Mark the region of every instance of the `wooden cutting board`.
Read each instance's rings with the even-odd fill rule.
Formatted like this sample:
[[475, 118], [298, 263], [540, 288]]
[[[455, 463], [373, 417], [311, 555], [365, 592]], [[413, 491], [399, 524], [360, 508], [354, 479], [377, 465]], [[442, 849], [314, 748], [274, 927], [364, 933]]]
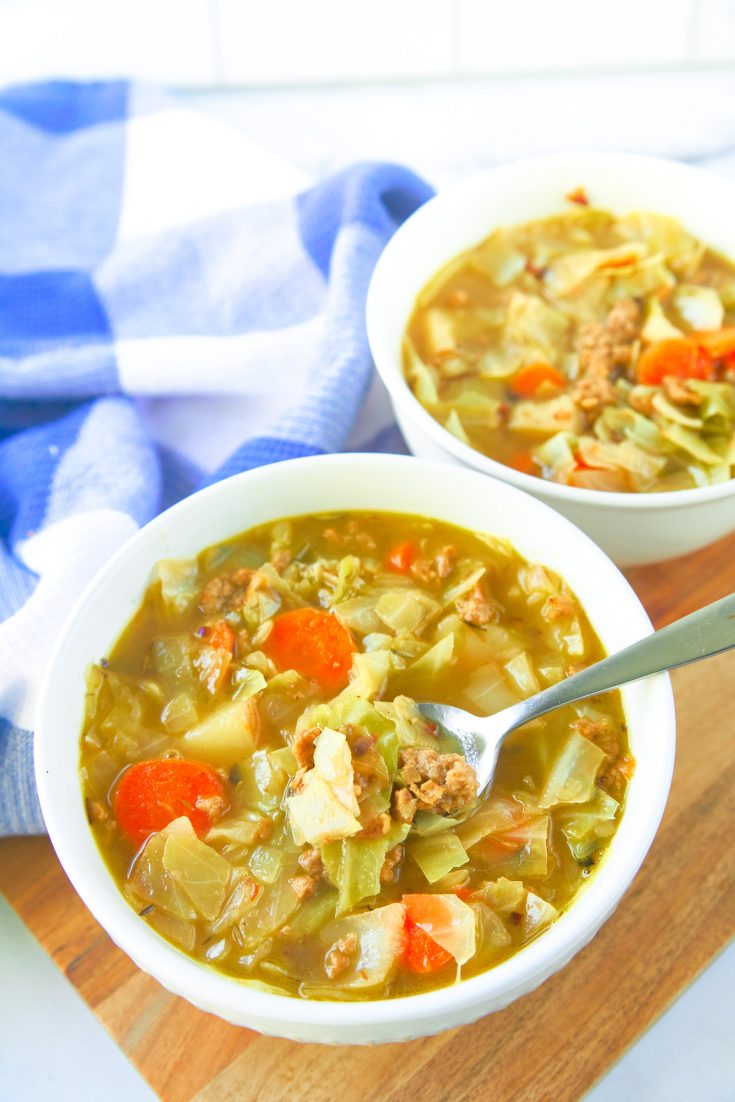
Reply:
[[[464, 1029], [401, 1045], [340, 1049], [275, 1040], [226, 1024], [171, 995], [135, 967], [97, 925], [73, 891], [46, 838], [16, 839], [0, 842], [0, 885], [13, 907], [164, 1102], [362, 1102], [398, 1102], [408, 1096], [426, 1102], [461, 1102], [492, 1098], [494, 1102], [571, 1102], [580, 1098], [724, 947], [735, 932], [735, 801], [732, 794], [735, 771], [735, 656], [731, 654], [674, 673], [678, 718], [678, 751], [671, 797], [659, 834], [632, 888], [598, 936], [560, 974], [507, 1009]], [[627, 572], [657, 627], [735, 590], [735, 535], [703, 551], [671, 563]]]

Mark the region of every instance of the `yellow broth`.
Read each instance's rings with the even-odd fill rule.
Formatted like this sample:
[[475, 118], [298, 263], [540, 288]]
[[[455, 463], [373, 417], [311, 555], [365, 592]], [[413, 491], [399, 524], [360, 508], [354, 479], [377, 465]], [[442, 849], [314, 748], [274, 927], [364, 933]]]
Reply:
[[[437, 699], [488, 715], [602, 658], [604, 650], [566, 583], [542, 567], [527, 564], [508, 543], [431, 520], [390, 514], [355, 513], [301, 517], [254, 529], [185, 563], [161, 563], [134, 617], [107, 657], [90, 670], [80, 767], [91, 828], [112, 875], [132, 907], [165, 938], [220, 971], [297, 997], [356, 999], [413, 994], [482, 972], [516, 952], [567, 907], [599, 862], [619, 820], [632, 761], [618, 692], [564, 708], [516, 732], [502, 749], [491, 793], [451, 821], [424, 808], [409, 825], [396, 820], [395, 796], [405, 774], [398, 766], [414, 736], [441, 755], [455, 749], [447, 736], [420, 728], [410, 700]], [[396, 952], [380, 982], [353, 987], [344, 976], [325, 974], [325, 958], [338, 942], [355, 952], [349, 933], [369, 913], [402, 901], [407, 894], [459, 898], [463, 921], [471, 910], [475, 951], [459, 970], [454, 957], [429, 973], [411, 971]], [[201, 840], [177, 840], [176, 865], [160, 863], [174, 844], [161, 834], [133, 843], [119, 827], [114, 794], [132, 764], [153, 759], [192, 759], [213, 766], [226, 794], [227, 808]], [[309, 846], [295, 841], [285, 801], [296, 784], [297, 762], [287, 750], [311, 723], [345, 732], [359, 786], [359, 822], [367, 836]], [[349, 684], [339, 694], [300, 674], [281, 670], [263, 653], [278, 617], [298, 606], [330, 610], [349, 631], [356, 647]], [[396, 858], [392, 879], [376, 880], [367, 896], [344, 884], [348, 859], [377, 861], [382, 875], [389, 849]], [[249, 745], [239, 729], [224, 728], [208, 743], [207, 722], [225, 713], [239, 693], [258, 729]], [[207, 649], [213, 626], [224, 621], [232, 628], [235, 651], [215, 686]], [[213, 862], [214, 895], [187, 881], [186, 846]], [[306, 874], [298, 858], [318, 849], [324, 871], [309, 878], [309, 896], [301, 900], [289, 882]], [[449, 837], [455, 864], [429, 882], [426, 871]], [[585, 780], [559, 762], [572, 747], [593, 759]]]
[[[620, 217], [583, 205], [551, 218], [499, 230], [445, 265], [421, 291], [408, 324], [404, 346], [404, 372], [416, 396], [435, 419], [467, 445], [524, 473], [574, 486], [620, 492], [656, 492], [696, 487], [730, 479], [735, 465], [735, 329], [735, 265], [695, 239], [673, 219], [645, 212]], [[702, 341], [715, 352], [696, 351]], [[681, 362], [687, 348], [692, 361]]]

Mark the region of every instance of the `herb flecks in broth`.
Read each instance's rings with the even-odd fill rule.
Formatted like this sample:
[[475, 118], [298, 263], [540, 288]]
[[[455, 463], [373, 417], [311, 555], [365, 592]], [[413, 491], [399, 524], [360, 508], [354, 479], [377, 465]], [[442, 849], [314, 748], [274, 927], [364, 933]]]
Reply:
[[437, 421], [466, 444], [519, 471], [575, 487], [618, 492], [658, 492], [712, 485], [732, 478], [735, 466], [735, 266], [694, 238], [675, 219], [644, 211], [619, 217], [584, 204], [579, 190], [567, 196], [576, 209], [546, 219], [500, 230], [446, 264], [422, 290], [410, 319], [404, 345], [404, 372], [416, 396]]
[[507, 543], [420, 518], [360, 513], [295, 519], [253, 530], [188, 562], [160, 562], [142, 605], [109, 657], [90, 671], [80, 764], [90, 823], [106, 862], [129, 903], [161, 936], [218, 970], [292, 996], [362, 999], [411, 994], [476, 974], [506, 959], [553, 922], [593, 871], [616, 829], [633, 765], [618, 693], [565, 708], [514, 733], [502, 750], [492, 791], [477, 805], [476, 777], [451, 740], [422, 718], [413, 701], [433, 698], [489, 715], [603, 657], [600, 645], [570, 589], [546, 568], [524, 562]]

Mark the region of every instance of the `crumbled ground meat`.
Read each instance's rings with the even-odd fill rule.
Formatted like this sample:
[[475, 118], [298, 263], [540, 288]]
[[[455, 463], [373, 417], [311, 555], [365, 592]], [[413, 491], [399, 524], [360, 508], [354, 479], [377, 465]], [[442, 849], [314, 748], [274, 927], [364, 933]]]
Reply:
[[316, 879], [309, 875], [300, 875], [289, 879], [288, 883], [299, 899], [303, 900], [310, 897], [315, 892], [317, 885]]
[[367, 823], [354, 837], [368, 839], [382, 837], [386, 835], [390, 830], [391, 822], [390, 816], [385, 812], [376, 816]]
[[228, 804], [224, 796], [214, 795], [209, 797], [197, 796], [195, 803], [195, 808], [204, 812], [208, 815], [209, 819], [213, 822], [220, 818], [227, 808]]
[[400, 821], [406, 823], [411, 823], [418, 808], [418, 800], [405, 788], [399, 788], [394, 790], [392, 798], [392, 812], [394, 817]]
[[625, 793], [626, 786], [633, 774], [635, 766], [635, 760], [630, 755], [624, 755], [608, 766], [597, 776], [596, 784], [614, 799], [620, 801]]
[[315, 741], [321, 733], [321, 727], [315, 726], [295, 735], [291, 745], [291, 749], [294, 756], [300, 769], [306, 770], [311, 768], [314, 763], [314, 745]]
[[247, 598], [247, 588], [254, 572], [247, 568], [241, 568], [231, 573], [218, 575], [211, 579], [204, 587], [200, 595], [199, 606], [203, 612], [208, 613], [241, 608]]
[[675, 376], [665, 376], [662, 381], [663, 389], [668, 399], [673, 403], [683, 405], [699, 406], [703, 400], [702, 395], [691, 389], [686, 380]]
[[87, 799], [86, 802], [87, 817], [90, 824], [103, 822], [110, 816], [105, 806], [101, 801], [93, 799]]
[[386, 854], [380, 873], [380, 881], [383, 883], [393, 883], [397, 877], [399, 869], [403, 859], [404, 850], [404, 846], [399, 843], [390, 849]]
[[443, 548], [432, 558], [418, 558], [410, 566], [410, 573], [420, 582], [427, 585], [437, 585], [443, 580], [448, 577], [454, 568], [458, 554], [457, 550], [453, 545], [448, 545]]
[[477, 626], [483, 627], [498, 621], [500, 613], [497, 604], [492, 599], [485, 596], [481, 584], [478, 582], [470, 593], [456, 601], [455, 605], [459, 618], [466, 623]]
[[623, 299], [616, 303], [609, 312], [605, 324], [612, 337], [615, 344], [630, 343], [636, 338], [640, 324], [641, 318], [640, 308], [634, 299]]
[[653, 412], [653, 398], [656, 392], [652, 390], [648, 391], [638, 387], [634, 387], [631, 391], [628, 397], [628, 402], [631, 407], [645, 416], [650, 416]]
[[339, 939], [326, 955], [325, 962], [325, 971], [329, 979], [334, 979], [341, 975], [350, 967], [351, 959], [357, 948], [357, 939], [354, 934], [350, 933]]
[[358, 520], [351, 519], [344, 524], [342, 533], [333, 527], [328, 527], [323, 530], [322, 536], [325, 541], [337, 547], [350, 544], [355, 545], [365, 550], [375, 550], [376, 546], [374, 538], [367, 532], [361, 529]]
[[315, 848], [307, 848], [298, 856], [298, 863], [303, 870], [312, 878], [325, 878], [325, 871], [319, 850]]
[[576, 608], [574, 601], [569, 597], [564, 595], [549, 595], [541, 610], [542, 618], [547, 622], [551, 622], [558, 619], [570, 618], [574, 615]]
[[399, 777], [418, 802], [417, 809], [452, 814], [470, 806], [477, 794], [477, 777], [473, 769], [460, 754], [441, 754], [431, 748], [415, 747], [402, 750], [399, 756]]
[[612, 379], [615, 368], [628, 366], [631, 360], [632, 348], [640, 322], [640, 308], [633, 298], [619, 301], [611, 310], [605, 322], [590, 322], [580, 327], [577, 340], [577, 347], [580, 359], [580, 375], [571, 395], [578, 408], [593, 418], [607, 405], [615, 404], [616, 396]]
[[620, 749], [619, 740], [607, 721], [600, 721], [592, 720], [586, 717], [582, 717], [572, 724], [579, 734], [593, 742], [611, 758], [617, 758]]

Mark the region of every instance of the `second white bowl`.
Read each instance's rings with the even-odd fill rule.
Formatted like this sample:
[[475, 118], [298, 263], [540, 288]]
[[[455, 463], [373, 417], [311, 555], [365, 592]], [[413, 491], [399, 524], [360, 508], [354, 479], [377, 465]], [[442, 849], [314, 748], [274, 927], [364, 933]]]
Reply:
[[735, 530], [735, 480], [715, 486], [658, 494], [622, 494], [585, 490], [549, 482], [516, 471], [467, 446], [442, 427], [415, 398], [404, 378], [401, 360], [402, 337], [419, 291], [441, 266], [462, 251], [480, 242], [497, 228], [548, 216], [565, 209], [564, 196], [581, 184], [594, 204], [620, 214], [641, 208], [676, 217], [696, 236], [727, 256], [735, 257], [735, 190], [731, 184], [709, 172], [673, 161], [622, 154], [572, 154], [517, 161], [479, 174], [435, 197], [407, 220], [390, 241], [378, 263], [371, 282], [367, 306], [368, 337], [376, 366], [390, 393], [396, 417], [412, 452], [417, 456], [466, 466], [509, 482], [543, 500], [581, 527], [621, 566], [661, 561], [694, 551]]

